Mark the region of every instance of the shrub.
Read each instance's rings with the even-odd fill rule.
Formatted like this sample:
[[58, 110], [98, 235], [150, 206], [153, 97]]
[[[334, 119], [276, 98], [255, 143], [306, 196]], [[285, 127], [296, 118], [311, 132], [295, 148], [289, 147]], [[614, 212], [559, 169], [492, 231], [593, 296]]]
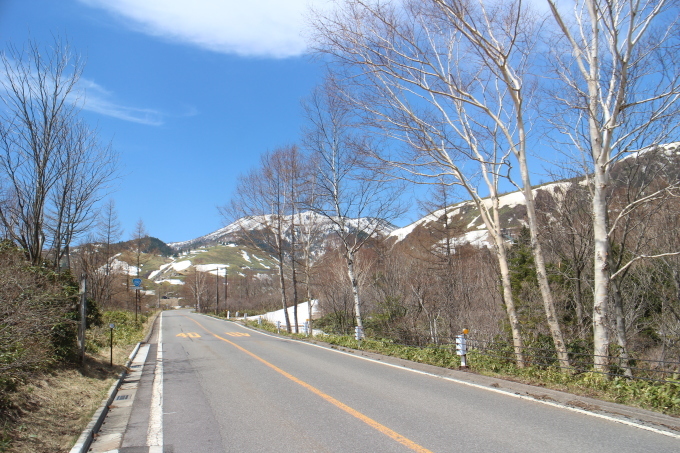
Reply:
[[55, 362], [72, 356], [75, 350], [75, 300], [70, 275], [58, 275], [44, 269], [31, 266], [25, 259], [22, 252], [8, 242], [0, 242], [0, 260], [3, 264], [0, 268], [0, 385], [4, 384], [5, 388], [13, 382], [45, 368]]

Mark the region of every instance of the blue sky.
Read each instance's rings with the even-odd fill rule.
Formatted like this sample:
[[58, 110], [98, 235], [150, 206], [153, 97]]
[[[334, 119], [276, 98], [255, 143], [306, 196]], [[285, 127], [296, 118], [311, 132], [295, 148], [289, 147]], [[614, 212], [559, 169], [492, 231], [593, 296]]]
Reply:
[[21, 46], [30, 38], [45, 44], [52, 43], [52, 34], [64, 37], [87, 60], [82, 80], [87, 98], [83, 115], [91, 125], [97, 126], [102, 140], [111, 141], [121, 158], [122, 176], [113, 195], [124, 231], [122, 239], [129, 239], [137, 221], [141, 218], [150, 234], [167, 242], [186, 240], [211, 232], [224, 225], [216, 207], [229, 201], [238, 175], [256, 166], [261, 152], [298, 142], [303, 121], [299, 102], [322, 80], [322, 66], [304, 55], [303, 18], [309, 0], [191, 0], [0, 0], [0, 38], [5, 46], [8, 41]]

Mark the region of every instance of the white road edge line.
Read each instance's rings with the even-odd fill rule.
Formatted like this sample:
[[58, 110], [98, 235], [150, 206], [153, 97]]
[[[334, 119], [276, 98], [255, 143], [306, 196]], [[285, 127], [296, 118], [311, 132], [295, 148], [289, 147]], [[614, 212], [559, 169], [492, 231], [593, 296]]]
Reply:
[[[392, 364], [366, 357], [362, 357], [351, 353], [328, 347], [302, 341], [297, 343], [320, 348], [346, 355], [353, 358], [360, 359], [395, 368], [437, 378], [446, 380], [480, 389], [516, 398], [531, 401], [545, 405], [567, 410], [578, 413], [622, 424], [660, 434], [673, 438], [680, 439], [680, 435], [666, 430], [656, 428], [628, 420], [607, 415], [588, 411], [574, 407], [539, 399], [526, 395], [522, 395], [515, 393], [465, 381], [454, 378], [439, 375], [402, 366]], [[243, 328], [269, 337], [281, 339], [281, 337], [264, 332], [259, 331], [236, 323], [233, 323]], [[216, 320], [225, 321], [210, 316], [206, 316]]]
[[157, 350], [157, 356], [154, 377], [152, 387], [152, 395], [150, 407], [150, 414], [146, 445], [150, 447], [161, 447], [159, 448], [150, 448], [149, 452], [157, 451], [162, 452], [163, 442], [163, 374], [162, 351], [163, 347], [162, 342], [162, 334], [163, 312], [160, 316]]

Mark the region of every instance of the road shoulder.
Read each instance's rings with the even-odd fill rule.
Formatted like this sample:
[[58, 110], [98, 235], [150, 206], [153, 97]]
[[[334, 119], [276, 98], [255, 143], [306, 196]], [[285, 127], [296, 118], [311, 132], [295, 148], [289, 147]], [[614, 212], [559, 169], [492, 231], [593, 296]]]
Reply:
[[550, 403], [567, 408], [610, 417], [623, 422], [633, 422], [647, 427], [659, 429], [680, 435], [680, 418], [644, 409], [573, 394], [566, 392], [522, 383], [497, 377], [486, 376], [467, 371], [454, 370], [416, 362], [372, 352], [352, 349], [329, 344], [318, 340], [296, 340], [324, 347], [393, 366], [404, 368], [456, 381], [465, 384], [513, 395], [546, 403]]

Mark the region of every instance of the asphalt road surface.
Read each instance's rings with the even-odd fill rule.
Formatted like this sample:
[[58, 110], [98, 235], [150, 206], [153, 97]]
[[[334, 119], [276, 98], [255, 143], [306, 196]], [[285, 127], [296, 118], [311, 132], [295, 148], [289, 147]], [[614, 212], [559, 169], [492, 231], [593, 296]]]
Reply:
[[333, 349], [281, 338], [247, 329], [237, 324], [179, 310], [162, 313], [160, 334], [154, 335], [128, 427], [124, 434], [121, 452], [162, 451], [169, 453], [256, 452], [615, 452], [680, 452], [680, 438], [545, 404], [423, 373], [370, 360]]

